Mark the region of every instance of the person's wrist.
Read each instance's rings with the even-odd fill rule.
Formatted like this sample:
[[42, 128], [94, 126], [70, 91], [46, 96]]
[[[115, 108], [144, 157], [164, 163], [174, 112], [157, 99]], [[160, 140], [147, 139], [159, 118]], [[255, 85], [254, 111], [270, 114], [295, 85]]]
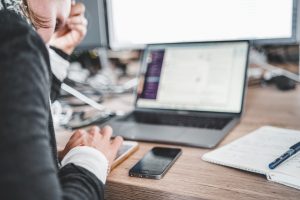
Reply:
[[75, 48], [73, 47], [68, 48], [62, 49], [62, 51], [69, 55], [71, 55], [73, 52]]
[[57, 45], [52, 45], [52, 44], [50, 45], [60, 50], [69, 56], [72, 54], [75, 48], [73, 47], [60, 47]]
[[65, 156], [61, 162], [62, 166], [63, 167], [71, 163], [84, 168], [88, 170], [94, 174], [100, 180], [105, 184], [109, 169], [109, 161], [108, 161], [106, 156], [99, 150], [95, 148], [88, 146], [78, 146], [73, 148], [65, 155]]

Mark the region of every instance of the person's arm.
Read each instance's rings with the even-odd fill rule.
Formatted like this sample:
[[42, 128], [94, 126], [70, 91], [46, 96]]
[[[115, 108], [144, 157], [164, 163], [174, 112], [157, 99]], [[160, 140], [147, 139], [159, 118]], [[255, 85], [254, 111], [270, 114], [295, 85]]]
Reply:
[[[64, 27], [60, 27], [52, 37], [49, 48], [51, 68], [53, 74], [52, 78], [51, 97], [52, 102], [56, 100], [60, 94], [61, 87], [62, 83], [67, 76], [68, 69], [70, 65], [69, 61], [70, 59], [70, 55], [78, 44], [80, 43], [85, 36], [87, 29], [87, 20], [84, 15], [85, 8], [82, 3], [75, 3], [73, 2], [70, 15], [65, 26]], [[99, 151], [94, 148], [83, 146], [76, 146], [76, 142], [78, 142], [79, 138], [75, 139], [78, 133], [83, 131], [78, 130], [73, 135], [63, 151], [58, 151], [59, 159], [63, 166], [73, 163], [86, 169], [92, 172], [104, 183], [106, 182], [107, 171], [109, 171], [109, 160]], [[109, 129], [105, 129], [101, 132], [113, 132]], [[93, 127], [90, 132], [98, 129]], [[89, 146], [91, 145], [87, 144], [85, 145]]]
[[0, 11], [0, 149], [1, 147], [0, 156], [1, 160], [0, 169], [0, 199], [29, 200], [60, 200], [64, 199], [73, 200], [82, 200], [103, 199], [103, 183], [92, 173], [83, 167], [77, 166], [71, 163], [63, 167], [58, 173], [56, 168], [56, 164], [51, 154], [51, 150], [49, 142], [48, 124], [49, 114], [49, 83], [48, 70], [46, 66], [48, 63], [46, 56], [47, 50], [41, 40], [29, 26], [14, 13], [6, 11]]
[[55, 47], [51, 46], [49, 49], [50, 62], [51, 66], [52, 76], [51, 95], [51, 101], [54, 102], [58, 98], [60, 94], [61, 86], [67, 76], [68, 69], [70, 65], [69, 61], [70, 57], [69, 55], [65, 53], [61, 50]]
[[72, 3], [70, 15], [64, 27], [58, 27], [57, 31], [55, 33], [51, 38], [49, 44], [61, 50], [66, 53], [66, 54], [71, 55], [74, 50], [80, 43], [84, 38], [87, 32], [87, 26], [88, 22], [84, 15], [85, 11], [85, 7], [84, 4], [80, 3], [76, 3], [73, 1]]
[[81, 3], [77, 3], [73, 2], [71, 8], [71, 12], [65, 26], [58, 29], [52, 37], [49, 43], [50, 47], [49, 49], [51, 65], [52, 73], [53, 73], [51, 93], [51, 99], [52, 101], [56, 100], [60, 93], [60, 88], [62, 83], [67, 76], [67, 72], [70, 64], [69, 62], [71, 54], [76, 47], [84, 38], [87, 32], [87, 20], [84, 15], [85, 11], [85, 6]]

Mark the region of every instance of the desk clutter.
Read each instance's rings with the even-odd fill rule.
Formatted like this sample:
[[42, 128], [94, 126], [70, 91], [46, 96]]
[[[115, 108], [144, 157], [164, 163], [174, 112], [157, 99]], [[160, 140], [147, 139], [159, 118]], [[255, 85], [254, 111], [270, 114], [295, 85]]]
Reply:
[[252, 172], [265, 175], [269, 181], [271, 181], [295, 188], [300, 190], [300, 155], [299, 153], [292, 156], [276, 168], [272, 170], [269, 168], [269, 164], [279, 157], [298, 141], [300, 141], [300, 131], [278, 128], [269, 126], [265, 126], [235, 141], [220, 148], [205, 154], [202, 158], [205, 161], [220, 165]]

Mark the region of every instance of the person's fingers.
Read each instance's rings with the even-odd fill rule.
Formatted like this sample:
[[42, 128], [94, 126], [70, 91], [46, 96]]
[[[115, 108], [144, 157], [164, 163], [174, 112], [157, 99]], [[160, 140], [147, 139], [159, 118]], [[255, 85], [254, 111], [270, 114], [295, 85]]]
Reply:
[[99, 134], [100, 132], [100, 128], [98, 126], [94, 126], [90, 128], [89, 133], [94, 134]]
[[112, 148], [112, 149], [115, 153], [115, 155], [121, 146], [122, 146], [123, 142], [123, 138], [119, 136], [118, 136], [114, 139], [113, 140], [111, 144]]
[[86, 138], [85, 140], [86, 137], [81, 137], [83, 138], [80, 138], [75, 141], [71, 143], [69, 143], [71, 144], [67, 146], [70, 148], [71, 151], [71, 149], [79, 146], [83, 146], [87, 144], [86, 142]]
[[109, 126], [107, 126], [103, 128], [101, 132], [103, 136], [104, 139], [109, 140], [110, 140], [111, 137], [113, 132], [112, 128]]
[[86, 136], [86, 141], [88, 145], [88, 146], [93, 147], [97, 146], [97, 142], [96, 135], [101, 135], [98, 133], [99, 134], [94, 133], [93, 134], [89, 134], [87, 138]]
[[81, 129], [80, 130], [76, 130], [70, 138], [69, 141], [73, 141], [79, 138], [86, 133], [86, 131]]
[[69, 26], [70, 25], [75, 25], [80, 24], [86, 26], [87, 26], [88, 22], [86, 18], [82, 15], [78, 15], [80, 16], [74, 16], [69, 18], [67, 22]]
[[85, 12], [85, 7], [83, 3], [76, 3], [76, 4], [72, 6], [71, 10], [70, 15], [71, 16], [79, 15]]
[[86, 35], [87, 31], [86, 27], [81, 25], [69, 25], [70, 29], [72, 29], [72, 30], [77, 32], [79, 38], [82, 38]]
[[78, 146], [79, 140], [82, 144], [83, 140], [83, 138], [87, 137], [88, 134], [87, 131], [80, 129], [81, 130], [77, 130], [76, 133], [75, 133], [73, 138], [69, 140], [69, 143], [68, 141], [67, 146], [70, 148], [74, 148], [72, 147]]

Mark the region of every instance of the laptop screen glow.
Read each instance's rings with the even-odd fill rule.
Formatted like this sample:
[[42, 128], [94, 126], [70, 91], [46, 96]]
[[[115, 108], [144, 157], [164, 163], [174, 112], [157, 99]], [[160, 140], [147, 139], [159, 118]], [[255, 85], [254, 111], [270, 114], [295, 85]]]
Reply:
[[240, 113], [242, 109], [243, 96], [245, 87], [245, 74], [247, 66], [248, 46], [248, 42], [229, 42], [225, 43], [210, 43], [179, 45], [169, 45], [165, 46], [151, 45], [145, 53], [146, 58], [143, 64], [145, 68], [141, 78], [140, 86], [138, 93], [137, 108], [144, 108], [168, 109], [177, 110], [202, 111], [233, 113]]

